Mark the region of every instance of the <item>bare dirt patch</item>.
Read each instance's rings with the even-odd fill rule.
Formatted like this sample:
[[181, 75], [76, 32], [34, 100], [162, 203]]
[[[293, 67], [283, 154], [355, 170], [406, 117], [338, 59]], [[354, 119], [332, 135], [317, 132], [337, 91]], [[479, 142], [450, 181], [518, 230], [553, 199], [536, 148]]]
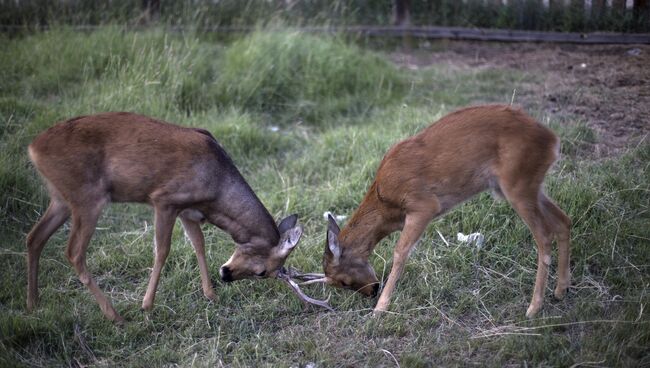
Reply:
[[525, 91], [517, 91], [516, 103], [526, 108], [541, 109], [552, 117], [562, 120], [583, 121], [599, 135], [593, 150], [594, 158], [616, 155], [648, 138], [650, 131], [650, 45], [602, 45], [590, 46], [565, 44], [493, 43], [447, 41], [437, 41], [433, 43], [421, 43], [420, 48], [407, 52], [400, 51], [391, 54], [391, 59], [399, 65], [411, 68], [420, 68], [435, 64], [446, 64], [454, 68], [467, 69], [473, 68], [488, 69], [499, 69], [508, 68], [534, 74], [539, 83], [532, 83], [524, 86]]

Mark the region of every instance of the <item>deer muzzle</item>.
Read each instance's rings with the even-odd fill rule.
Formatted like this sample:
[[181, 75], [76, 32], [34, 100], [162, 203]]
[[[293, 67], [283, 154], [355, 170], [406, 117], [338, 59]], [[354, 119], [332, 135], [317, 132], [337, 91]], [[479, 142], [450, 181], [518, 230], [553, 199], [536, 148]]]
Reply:
[[225, 282], [230, 282], [234, 281], [232, 274], [232, 271], [226, 266], [222, 266], [219, 272], [221, 280]]

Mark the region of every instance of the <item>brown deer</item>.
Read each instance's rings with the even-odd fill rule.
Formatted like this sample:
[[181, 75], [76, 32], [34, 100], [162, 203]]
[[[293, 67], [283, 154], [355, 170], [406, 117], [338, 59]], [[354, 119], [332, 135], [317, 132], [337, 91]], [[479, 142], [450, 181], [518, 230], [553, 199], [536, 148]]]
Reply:
[[571, 219], [542, 191], [544, 176], [559, 155], [559, 140], [553, 132], [521, 111], [504, 105], [489, 105], [466, 108], [449, 114], [419, 133], [396, 144], [387, 152], [378, 169], [375, 179], [365, 197], [342, 231], [330, 216], [323, 262], [325, 277], [318, 278], [313, 274], [308, 275], [306, 283], [321, 282], [358, 291], [371, 297], [379, 291], [379, 282], [367, 259], [379, 241], [394, 231], [402, 230], [394, 251], [392, 268], [375, 309], [375, 313], [387, 310], [390, 298], [411, 251], [429, 223], [458, 204], [487, 189], [491, 189], [497, 197], [505, 197], [532, 232], [538, 251], [537, 273], [532, 299], [526, 315], [532, 318], [542, 306], [551, 257], [551, 242], [555, 239], [558, 245], [559, 273], [554, 296], [563, 298], [570, 283], [569, 255]]
[[180, 127], [144, 116], [128, 113], [104, 113], [96, 115], [77, 117], [58, 124], [36, 137], [29, 147], [29, 156], [44, 180], [50, 195], [50, 203], [44, 215], [27, 236], [27, 259], [28, 281], [27, 308], [32, 311], [38, 301], [38, 263], [43, 247], [54, 232], [70, 217], [72, 223], [66, 254], [82, 283], [89, 288], [107, 319], [119, 322], [124, 321], [96, 284], [86, 266], [86, 251], [102, 209], [110, 202], [128, 202], [147, 203], [154, 208], [155, 240], [155, 262], [141, 308], [152, 309], [161, 271], [170, 250], [171, 237], [175, 220], [178, 216], [197, 256], [203, 292], [208, 299], [215, 299], [205, 258], [204, 239], [200, 224], [206, 220], [229, 234], [237, 245], [233, 254], [220, 270], [221, 279], [226, 282], [247, 278], [279, 278], [287, 282], [303, 300], [327, 307], [326, 303], [307, 298], [284, 274], [283, 263], [300, 239], [302, 232], [295, 214], [286, 218], [277, 225], [216, 139], [206, 130]]

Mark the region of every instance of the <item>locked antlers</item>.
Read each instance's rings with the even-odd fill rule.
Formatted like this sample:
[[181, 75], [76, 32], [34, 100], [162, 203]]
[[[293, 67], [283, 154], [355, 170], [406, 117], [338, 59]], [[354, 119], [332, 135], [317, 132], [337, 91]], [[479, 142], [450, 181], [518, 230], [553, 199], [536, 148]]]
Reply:
[[300, 283], [300, 285], [305, 285], [318, 282], [325, 282], [324, 274], [308, 273], [302, 273], [291, 267], [287, 270], [284, 266], [277, 275], [277, 278], [285, 282], [305, 305], [312, 304], [333, 311], [335, 310], [328, 304], [329, 298], [325, 300], [318, 300], [308, 296], [301, 291], [299, 284], [292, 280], [294, 278], [305, 281]]
[[[319, 275], [317, 274], [303, 274], [292, 268], [287, 271], [283, 268], [276, 277], [286, 283], [305, 305], [310, 304], [316, 305], [326, 309], [330, 311], [335, 311], [328, 303], [329, 298], [325, 300], [319, 300], [312, 298], [308, 296], [302, 292], [299, 286], [292, 278], [311, 277], [311, 275]], [[306, 283], [300, 283], [303, 284], [308, 284]]]

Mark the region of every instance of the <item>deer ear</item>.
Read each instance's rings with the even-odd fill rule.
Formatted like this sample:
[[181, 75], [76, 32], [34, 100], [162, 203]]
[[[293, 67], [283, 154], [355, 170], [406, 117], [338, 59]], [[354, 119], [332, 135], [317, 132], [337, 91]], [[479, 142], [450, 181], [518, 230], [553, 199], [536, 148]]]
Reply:
[[328, 231], [332, 231], [333, 232], [337, 235], [340, 233], [340, 229], [334, 217], [330, 214], [328, 214]]
[[338, 239], [338, 232], [334, 233], [331, 229], [328, 229], [327, 234], [327, 246], [326, 253], [328, 250], [332, 257], [332, 261], [334, 264], [338, 263], [341, 255], [341, 251]]
[[282, 233], [278, 251], [280, 252], [282, 256], [286, 257], [293, 249], [298, 243], [301, 237], [304, 229], [300, 226], [295, 226], [286, 231]]
[[297, 214], [293, 214], [289, 216], [288, 216], [281, 220], [278, 226], [278, 228], [280, 235], [284, 234], [287, 231], [295, 226], [297, 222], [298, 217]]

